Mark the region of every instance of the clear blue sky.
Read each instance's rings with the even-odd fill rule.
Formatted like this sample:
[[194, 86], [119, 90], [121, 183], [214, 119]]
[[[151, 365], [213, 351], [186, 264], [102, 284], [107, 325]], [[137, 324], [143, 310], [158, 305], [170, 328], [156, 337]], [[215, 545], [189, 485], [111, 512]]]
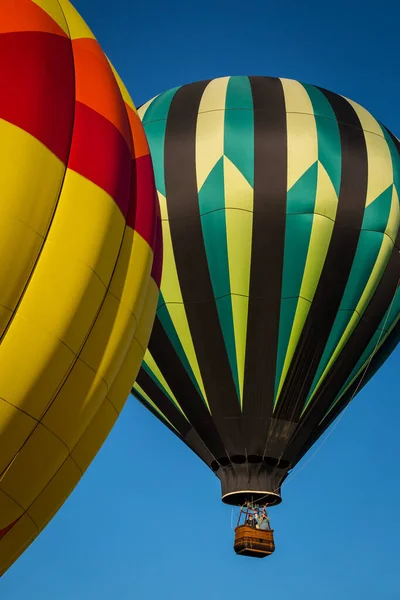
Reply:
[[[221, 504], [218, 480], [195, 456], [131, 397], [122, 416], [81, 483], [45, 531], [1, 580], [0, 593], [3, 600], [241, 600], [254, 597], [259, 599], [300, 600], [400, 600], [399, 548], [400, 524], [400, 484], [398, 466], [400, 455], [400, 404], [399, 381], [400, 353], [399, 348], [367, 388], [359, 395], [319, 452], [294, 478], [285, 483], [283, 504], [270, 512], [278, 546], [275, 555], [262, 561], [236, 557], [232, 549], [231, 509]], [[363, 104], [400, 136], [400, 93], [398, 31], [400, 11], [395, 0], [371, 1], [371, 10], [352, 0], [325, 3], [312, 0], [255, 0], [244, 2], [221, 0], [187, 1], [77, 0], [77, 6], [127, 84], [137, 105], [171, 87], [204, 78], [238, 74], [259, 74], [289, 77], [330, 88]]]

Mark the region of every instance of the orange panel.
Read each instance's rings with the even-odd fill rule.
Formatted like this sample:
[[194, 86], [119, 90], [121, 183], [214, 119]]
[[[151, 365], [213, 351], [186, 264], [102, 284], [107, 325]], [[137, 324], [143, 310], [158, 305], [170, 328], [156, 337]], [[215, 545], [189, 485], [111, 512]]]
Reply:
[[36, 31], [56, 34], [67, 38], [65, 33], [57, 23], [44, 11], [36, 4], [29, 0], [12, 0], [12, 2], [5, 0], [0, 1], [0, 33]]
[[73, 41], [73, 48], [75, 63], [76, 87], [76, 97], [77, 101], [87, 105], [113, 123], [123, 136], [131, 150], [132, 146], [132, 136], [123, 100], [118, 86], [108, 62], [97, 41], [93, 39], [78, 39]]

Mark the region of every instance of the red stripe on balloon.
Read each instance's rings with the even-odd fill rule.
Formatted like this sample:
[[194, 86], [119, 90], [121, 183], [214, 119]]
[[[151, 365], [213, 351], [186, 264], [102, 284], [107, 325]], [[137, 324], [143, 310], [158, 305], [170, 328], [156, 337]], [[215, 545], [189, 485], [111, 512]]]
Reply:
[[132, 191], [132, 198], [136, 198], [136, 205], [132, 204], [132, 210], [129, 211], [127, 222], [128, 226], [134, 228], [148, 243], [153, 249], [156, 212], [156, 193], [152, 163], [150, 155], [146, 155], [136, 159], [133, 162]]
[[124, 138], [115, 126], [101, 115], [82, 103], [76, 102], [75, 122], [68, 168], [80, 174], [107, 192], [114, 200], [121, 210], [122, 214], [126, 217], [129, 209], [131, 190], [131, 153]]
[[39, 140], [65, 163], [67, 160], [71, 137], [75, 103], [74, 65], [71, 42], [68, 38], [44, 32], [15, 32], [0, 34], [0, 54], [1, 58], [0, 81], [0, 117], [24, 130]]

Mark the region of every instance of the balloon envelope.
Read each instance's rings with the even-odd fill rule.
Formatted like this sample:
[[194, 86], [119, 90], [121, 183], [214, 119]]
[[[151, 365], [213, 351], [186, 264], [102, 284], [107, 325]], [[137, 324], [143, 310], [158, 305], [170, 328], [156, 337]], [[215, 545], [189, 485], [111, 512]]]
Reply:
[[399, 341], [400, 294], [399, 211], [400, 172], [399, 141], [363, 107], [330, 91], [291, 80], [265, 77], [228, 77], [181, 86], [155, 97], [139, 110], [150, 145], [163, 220], [164, 266], [156, 320], [144, 363], [132, 392], [213, 469], [221, 480], [224, 502], [236, 504], [250, 498], [275, 503], [280, 502], [280, 486], [290, 470], [380, 366]]
[[68, 496], [104, 441], [128, 396], [148, 342], [157, 301], [160, 272], [160, 227], [157, 234], [157, 205], [150, 155], [142, 126], [130, 98], [86, 24], [67, 0], [3, 0], [0, 4], [0, 214], [0, 575], [4, 572], [39, 533]]

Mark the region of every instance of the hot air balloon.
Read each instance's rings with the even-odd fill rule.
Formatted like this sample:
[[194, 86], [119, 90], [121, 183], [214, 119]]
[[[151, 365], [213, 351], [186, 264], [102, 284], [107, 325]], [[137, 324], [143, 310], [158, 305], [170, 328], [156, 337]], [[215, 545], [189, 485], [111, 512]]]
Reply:
[[161, 261], [161, 234], [151, 161], [144, 131], [131, 99], [88, 27], [67, 0], [3, 0], [0, 4], [0, 213], [0, 575], [9, 567], [41, 531], [69, 495], [105, 440], [127, 398], [147, 346], [157, 303]]
[[[324, 89], [292, 80], [266, 77], [225, 77], [186, 85], [164, 92], [138, 109], [150, 144], [163, 223], [164, 265], [156, 319], [145, 359], [132, 393], [203, 460], [221, 480], [223, 502], [233, 505], [273, 505], [281, 502], [281, 485], [289, 472], [378, 369], [400, 340], [400, 239], [399, 235], [400, 143], [392, 133], [359, 104]], [[251, 550], [247, 532], [244, 541], [237, 538], [237, 551]], [[271, 535], [264, 553], [273, 551]]]

